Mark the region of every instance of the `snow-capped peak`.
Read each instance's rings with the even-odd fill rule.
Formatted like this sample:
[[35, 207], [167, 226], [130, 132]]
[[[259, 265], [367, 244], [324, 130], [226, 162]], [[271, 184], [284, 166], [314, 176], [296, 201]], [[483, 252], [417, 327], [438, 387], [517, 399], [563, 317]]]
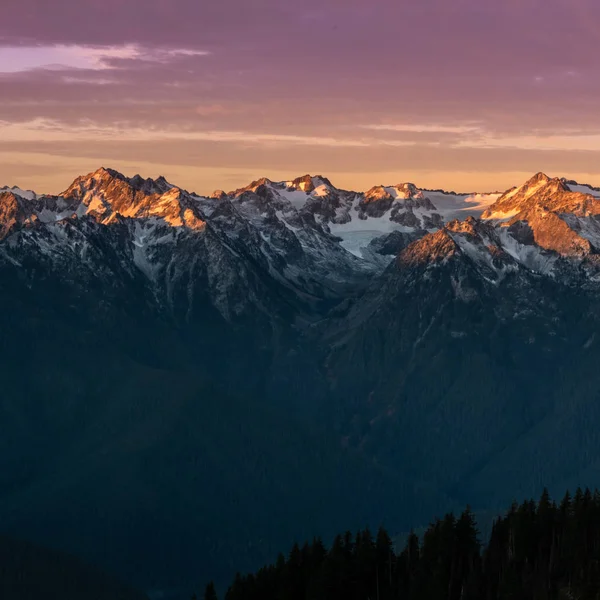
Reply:
[[[391, 186], [384, 186], [382, 185], [371, 187], [364, 195], [367, 202], [386, 200], [399, 200], [397, 201], [413, 199], [421, 200], [425, 198], [423, 191], [419, 189], [412, 183], [402, 183]], [[435, 211], [435, 208], [431, 202], [430, 208]]]
[[521, 185], [510, 189], [499, 197], [495, 203], [493, 204], [483, 213], [482, 218], [502, 221], [511, 219], [537, 199], [569, 191], [561, 179], [557, 178], [551, 178], [544, 173], [539, 172]]
[[483, 213], [482, 218], [503, 221], [510, 221], [522, 213], [538, 208], [554, 213], [593, 214], [600, 214], [600, 202], [598, 197], [586, 192], [584, 186], [573, 185], [576, 191], [561, 178], [550, 178], [543, 173], [538, 173], [522, 185], [506, 192], [492, 205]]
[[285, 182], [285, 185], [288, 190], [297, 190], [309, 193], [313, 192], [321, 187], [321, 195], [323, 195], [323, 191], [334, 189], [333, 186], [329, 180], [321, 175], [311, 176], [310, 173], [292, 180]]
[[4, 186], [0, 188], [0, 194], [5, 192], [9, 192], [27, 200], [34, 200], [38, 197], [36, 193], [30, 190], [24, 190], [16, 186]]
[[[237, 189], [226, 194], [227, 196], [232, 197], [237, 197], [248, 191], [255, 192], [261, 187], [266, 186], [271, 186], [272, 184], [271, 180], [265, 177], [263, 177], [256, 180], [245, 186]], [[217, 197], [217, 195], [221, 194], [223, 190], [216, 190], [210, 197]]]

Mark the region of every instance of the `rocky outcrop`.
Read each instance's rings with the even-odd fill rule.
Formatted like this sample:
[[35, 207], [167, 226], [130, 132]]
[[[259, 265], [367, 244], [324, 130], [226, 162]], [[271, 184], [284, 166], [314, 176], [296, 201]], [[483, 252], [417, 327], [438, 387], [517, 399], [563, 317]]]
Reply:
[[31, 222], [32, 214], [31, 207], [27, 205], [26, 201], [12, 192], [2, 192], [0, 195], [0, 241], [16, 230], [24, 226], [26, 223]]

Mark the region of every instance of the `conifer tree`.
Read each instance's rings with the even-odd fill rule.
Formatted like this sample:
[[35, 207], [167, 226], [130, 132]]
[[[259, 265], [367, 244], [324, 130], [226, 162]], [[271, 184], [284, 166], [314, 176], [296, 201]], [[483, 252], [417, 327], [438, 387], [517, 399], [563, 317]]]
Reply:
[[[578, 489], [572, 497], [567, 493], [557, 507], [545, 489], [538, 502], [528, 500], [519, 505], [514, 502], [506, 514], [495, 519], [489, 540], [482, 546], [473, 512], [468, 506], [457, 519], [452, 513], [433, 521], [425, 532], [422, 541], [411, 531], [401, 552], [396, 554], [389, 534], [381, 526], [374, 540], [368, 528], [354, 535], [348, 532], [335, 538], [328, 550], [319, 538], [301, 546], [294, 544], [287, 558], [280, 554], [274, 564], [263, 567], [254, 574], [243, 576], [237, 574], [226, 595], [226, 600], [555, 600], [563, 599], [600, 600], [600, 493]], [[204, 600], [217, 600], [213, 585], [208, 584]]]
[[214, 582], [210, 581], [207, 585], [205, 589], [204, 596], [204, 600], [217, 600], [217, 596], [214, 584]]

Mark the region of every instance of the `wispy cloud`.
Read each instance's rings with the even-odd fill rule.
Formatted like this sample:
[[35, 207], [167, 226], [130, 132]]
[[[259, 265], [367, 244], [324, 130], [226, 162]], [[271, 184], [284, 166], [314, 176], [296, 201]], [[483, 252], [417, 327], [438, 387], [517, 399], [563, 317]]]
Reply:
[[206, 51], [181, 48], [150, 48], [134, 44], [126, 44], [119, 46], [52, 45], [48, 46], [0, 46], [0, 73], [16, 73], [40, 69], [51, 70], [81, 69], [97, 71], [114, 69], [119, 67], [119, 61], [130, 60], [141, 60], [165, 63], [181, 57], [202, 56], [210, 54]]
[[595, 133], [565, 134], [558, 133], [553, 135], [541, 135], [497, 136], [486, 134], [478, 138], [462, 139], [453, 144], [452, 148], [480, 148], [484, 149], [509, 148], [524, 150], [567, 151], [600, 151], [600, 134]]
[[[74, 141], [101, 142], [119, 140], [130, 142], [211, 142], [233, 144], [249, 147], [306, 146], [329, 148], [375, 149], [413, 147], [419, 148], [472, 149], [503, 149], [563, 151], [600, 151], [600, 131], [560, 130], [552, 133], [545, 131], [529, 131], [522, 134], [508, 135], [498, 133], [482, 128], [446, 125], [436, 130], [441, 139], [431, 139], [432, 129], [417, 125], [397, 130], [401, 132], [428, 134], [426, 138], [399, 139], [370, 136], [339, 137], [309, 133], [304, 135], [250, 130], [202, 129], [194, 125], [183, 123], [177, 127], [146, 126], [127, 122], [99, 123], [88, 120], [72, 123], [46, 118], [37, 118], [23, 122], [0, 121], [0, 138], [7, 142], [69, 142]], [[209, 106], [197, 107], [200, 114], [221, 114], [224, 110], [221, 106]], [[451, 133], [456, 133], [457, 137], [447, 137]]]
[[543, 150], [564, 151], [573, 150], [596, 151], [600, 150], [600, 133], [574, 129], [561, 129], [553, 131], [523, 128], [523, 134], [504, 134], [493, 131], [481, 124], [436, 125], [432, 124], [383, 124], [381, 125], [368, 125], [362, 127], [374, 131], [420, 134], [427, 135], [427, 139], [436, 134], [440, 136], [437, 141], [429, 142], [429, 145], [437, 145], [449, 148], [485, 148], [489, 149], [498, 148], [511, 148], [523, 150]]
[[448, 133], [465, 134], [481, 131], [481, 126], [472, 124], [462, 125], [428, 124], [414, 124], [406, 123], [404, 124], [372, 124], [360, 126], [363, 128], [374, 131], [385, 131], [415, 133]]
[[117, 83], [116, 79], [102, 78], [97, 78], [78, 76], [66, 75], [61, 76], [61, 81], [68, 84], [89, 85], [95, 86], [96, 85], [111, 85]]
[[101, 141], [110, 141], [117, 137], [131, 142], [142, 141], [164, 141], [168, 140], [224, 142], [263, 145], [296, 145], [338, 147], [368, 147], [373, 144], [367, 140], [336, 138], [324, 136], [308, 136], [236, 131], [209, 130], [205, 131], [177, 129], [150, 129], [126, 126], [100, 126], [93, 124], [70, 125], [46, 119], [36, 119], [25, 123], [0, 122], [0, 137], [6, 142], [33, 141], [50, 141], [61, 142], [78, 140]]

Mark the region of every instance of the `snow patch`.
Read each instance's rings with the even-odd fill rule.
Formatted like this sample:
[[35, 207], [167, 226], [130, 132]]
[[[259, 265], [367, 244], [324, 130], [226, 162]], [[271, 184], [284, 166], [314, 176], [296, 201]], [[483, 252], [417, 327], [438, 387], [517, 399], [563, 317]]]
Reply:
[[506, 228], [501, 228], [499, 232], [502, 248], [511, 256], [521, 264], [532, 271], [543, 274], [552, 275], [557, 257], [550, 253], [543, 250], [538, 246], [521, 244], [514, 238]]
[[568, 225], [571, 229], [590, 242], [596, 249], [600, 249], [600, 219], [596, 216], [582, 217], [578, 217], [572, 214], [562, 214], [561, 217]]
[[0, 187], [0, 193], [5, 192], [12, 192], [13, 194], [30, 201], [38, 199], [38, 195], [34, 192], [30, 190], [24, 190], [16, 186], [10, 187], [6, 186], [4, 187]]
[[339, 244], [347, 251], [360, 258], [365, 258], [364, 251], [371, 241], [381, 236], [381, 232], [376, 230], [363, 230], [361, 231], [341, 231], [335, 234], [343, 240]]
[[302, 208], [306, 203], [310, 196], [307, 192], [299, 190], [289, 189], [284, 190], [278, 190], [278, 194], [290, 202], [294, 208], [298, 210]]
[[432, 192], [426, 191], [425, 194], [437, 208], [437, 212], [443, 217], [446, 222], [456, 219], [463, 220], [470, 216], [479, 218], [485, 210], [491, 206], [502, 195], [497, 193], [489, 194], [448, 194], [440, 192]]
[[569, 189], [574, 192], [577, 192], [591, 195], [596, 198], [600, 198], [600, 190], [597, 190], [584, 185], [567, 184]]
[[486, 215], [485, 220], [492, 220], [500, 222], [509, 220], [521, 212], [521, 208], [516, 208], [509, 211], [495, 211]]

